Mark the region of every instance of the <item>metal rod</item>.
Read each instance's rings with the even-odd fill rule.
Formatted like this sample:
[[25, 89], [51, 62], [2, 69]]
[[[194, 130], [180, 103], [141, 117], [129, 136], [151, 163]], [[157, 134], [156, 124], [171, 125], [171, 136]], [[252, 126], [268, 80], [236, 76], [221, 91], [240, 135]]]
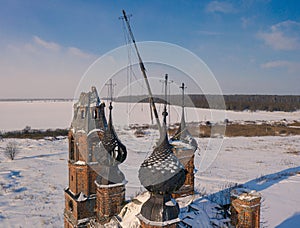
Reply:
[[167, 93], [168, 77], [168, 73], [167, 75], [166, 73], [164, 82], [165, 84], [165, 94], [164, 101], [165, 99], [164, 105], [163, 118], [164, 118], [163, 120], [166, 128], [167, 125], [166, 120], [168, 114], [167, 109]]
[[110, 80], [109, 78], [109, 82], [105, 84], [108, 88], [107, 101], [110, 97], [110, 101], [113, 102], [113, 96], [114, 90], [113, 92], [113, 87], [116, 86], [116, 83], [113, 83], [111, 78]]
[[[166, 83], [166, 80], [160, 80], [160, 82], [164, 83], [162, 84], [167, 83], [168, 85], [167, 100], [166, 98], [167, 103], [168, 115], [167, 114], [168, 118], [168, 125], [169, 127], [171, 122], [170, 115], [170, 88], [171, 90], [170, 86], [172, 82], [173, 83], [175, 81], [171, 80], [168, 79]], [[167, 91], [166, 89], [165, 87], [165, 91]]]
[[186, 88], [184, 83], [181, 83], [183, 84], [179, 87], [182, 89], [182, 121], [181, 122], [185, 119], [184, 114], [184, 104], [185, 106], [184, 101], [184, 89]]
[[139, 65], [143, 75], [146, 85], [148, 90], [150, 103], [152, 108], [157, 125], [161, 135], [162, 135], [162, 130], [158, 115], [153, 96], [150, 86], [147, 76], [145, 67], [139, 52], [137, 47], [133, 33], [129, 23], [128, 18], [126, 14], [125, 10], [122, 10], [123, 14], [129, 33], [129, 34], [134, 45], [134, 47], [136, 51], [139, 62]]

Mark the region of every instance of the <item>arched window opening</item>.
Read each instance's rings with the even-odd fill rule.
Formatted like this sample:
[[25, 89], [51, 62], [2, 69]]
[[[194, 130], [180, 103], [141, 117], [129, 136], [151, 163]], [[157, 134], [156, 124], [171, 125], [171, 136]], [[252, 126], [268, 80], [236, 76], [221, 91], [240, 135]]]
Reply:
[[79, 159], [79, 154], [78, 143], [76, 144], [74, 144], [75, 150], [74, 154], [74, 158], [77, 162]]
[[84, 110], [81, 110], [81, 118], [84, 119], [85, 118], [85, 114]]
[[70, 146], [69, 144], [70, 148], [69, 146], [70, 150], [69, 153], [70, 151], [70, 160], [74, 160], [74, 154], [75, 148], [75, 144], [73, 136], [72, 135], [70, 142]]
[[70, 211], [73, 211], [73, 202], [70, 200], [68, 204]]

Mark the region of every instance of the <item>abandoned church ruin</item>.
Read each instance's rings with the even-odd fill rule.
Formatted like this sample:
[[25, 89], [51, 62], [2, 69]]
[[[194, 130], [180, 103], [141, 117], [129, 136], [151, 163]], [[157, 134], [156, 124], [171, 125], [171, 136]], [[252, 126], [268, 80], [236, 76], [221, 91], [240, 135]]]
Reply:
[[[105, 104], [100, 101], [96, 88], [92, 87], [91, 92], [81, 93], [79, 100], [74, 106], [74, 114], [68, 137], [69, 141], [69, 185], [65, 190], [64, 228], [81, 227], [104, 227], [108, 225], [112, 227], [131, 227], [123, 224], [122, 219], [127, 220], [130, 205], [137, 202], [125, 201], [126, 181], [125, 176], [118, 167], [120, 163], [124, 162], [127, 156], [127, 149], [118, 138], [113, 126], [112, 115], [113, 108], [111, 102], [109, 106], [108, 122], [105, 113]], [[150, 228], [163, 227], [193, 227], [190, 215], [184, 216], [180, 215], [182, 209], [176, 201], [194, 195], [194, 153], [197, 148], [197, 143], [187, 129], [184, 117], [184, 104], [182, 104], [182, 116], [180, 125], [174, 136], [169, 139], [166, 127], [166, 108], [163, 114], [164, 118], [162, 129], [159, 140], [157, 141], [152, 153], [148, 156], [140, 166], [138, 176], [141, 183], [148, 192], [145, 199], [134, 213], [136, 220], [134, 227]], [[231, 226], [236, 227], [260, 227], [260, 204], [261, 196], [254, 191], [240, 190], [236, 189], [231, 195]], [[187, 205], [188, 210], [197, 212], [197, 207]], [[184, 95], [184, 83], [181, 87]], [[140, 193], [143, 198], [145, 193]]]

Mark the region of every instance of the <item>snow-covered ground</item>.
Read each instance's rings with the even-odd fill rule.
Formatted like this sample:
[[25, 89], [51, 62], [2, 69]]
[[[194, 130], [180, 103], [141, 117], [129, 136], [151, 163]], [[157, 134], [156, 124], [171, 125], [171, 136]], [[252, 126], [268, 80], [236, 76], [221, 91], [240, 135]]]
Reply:
[[[300, 158], [300, 135], [291, 137], [258, 137], [248, 138], [242, 137], [226, 138], [218, 155], [210, 167], [204, 171], [196, 173], [196, 187], [200, 192], [210, 194], [231, 186], [236, 183], [245, 185], [262, 193], [263, 199], [261, 218], [263, 227], [294, 227], [289, 224], [299, 224], [300, 200], [300, 173]], [[21, 152], [14, 161], [8, 161], [1, 153], [0, 174], [0, 227], [62, 227], [63, 221], [64, 195], [63, 189], [67, 184], [67, 139], [55, 140], [56, 141], [20, 139], [16, 140], [19, 145]], [[149, 131], [145, 138], [136, 138], [133, 131], [120, 131], [119, 136], [127, 147], [129, 152], [126, 162], [120, 166], [128, 181], [126, 196], [128, 200], [142, 190], [137, 175], [137, 171], [146, 154], [151, 151], [152, 145], [157, 135], [156, 131]], [[205, 148], [208, 139], [197, 138], [201, 151], [196, 153], [195, 165], [200, 170], [199, 164], [204, 155], [205, 151], [209, 153], [214, 147]], [[4, 148], [7, 142], [13, 139], [6, 139], [0, 143], [0, 147]]]
[[[263, 227], [293, 227], [289, 225], [284, 225], [289, 221], [284, 221], [289, 218], [299, 225], [294, 227], [300, 227], [300, 221], [299, 217], [300, 207], [300, 136], [280, 137], [245, 137], [225, 138], [220, 151], [211, 166], [203, 172], [196, 173], [196, 188], [200, 191], [205, 191], [209, 194], [237, 184], [243, 184], [251, 189], [254, 189], [262, 193], [263, 200], [262, 203], [261, 220]], [[211, 153], [214, 149], [214, 147], [206, 148], [206, 152], [200, 152], [200, 156], [195, 156], [195, 165], [199, 164], [205, 153]], [[205, 149], [207, 139], [198, 139], [201, 148]]]
[[[63, 221], [64, 197], [63, 190], [67, 183], [67, 140], [50, 141], [46, 140], [40, 140], [20, 139], [16, 141], [21, 152], [14, 161], [7, 160], [1, 152], [0, 159], [0, 227], [62, 227]], [[0, 142], [1, 151], [8, 141], [13, 141], [11, 139]]]
[[[220, 138], [197, 138], [200, 150], [196, 152], [195, 165], [198, 170], [196, 174], [196, 188], [200, 193], [212, 194], [236, 184], [243, 184], [260, 192], [263, 198], [261, 217], [262, 227], [300, 227], [300, 136], [275, 136], [273, 137], [241, 137], [218, 139]], [[10, 161], [0, 153], [0, 227], [63, 227], [64, 189], [68, 182], [67, 157], [68, 146], [67, 139], [56, 140], [52, 141], [42, 140], [18, 139], [20, 153], [14, 161]], [[39, 102], [28, 103], [24, 102], [0, 102], [1, 117], [0, 124], [2, 130], [23, 129], [27, 124], [34, 128], [44, 128], [68, 127], [71, 121], [72, 109], [72, 102], [59, 102], [55, 103]], [[130, 199], [143, 190], [138, 180], [137, 173], [139, 166], [152, 149], [154, 143], [158, 137], [158, 132], [154, 130], [147, 130], [145, 137], [136, 138], [133, 131], [123, 126], [117, 126], [116, 129], [118, 135], [128, 150], [128, 156], [126, 160], [120, 167], [129, 182], [126, 186], [126, 198]], [[300, 112], [289, 113], [249, 112], [226, 112], [227, 118], [231, 120], [300, 120]], [[114, 104], [114, 123], [119, 125], [124, 116], [130, 120], [135, 116], [143, 123], [147, 123], [149, 106], [142, 104], [134, 105]], [[209, 120], [209, 110], [188, 110], [187, 117], [188, 121], [194, 120], [192, 112], [197, 112], [200, 120]], [[0, 144], [0, 152], [4, 149], [7, 143], [15, 139], [4, 139]], [[178, 121], [180, 117], [173, 114], [174, 121]], [[130, 116], [125, 113], [132, 109]], [[180, 109], [175, 108], [180, 114]]]

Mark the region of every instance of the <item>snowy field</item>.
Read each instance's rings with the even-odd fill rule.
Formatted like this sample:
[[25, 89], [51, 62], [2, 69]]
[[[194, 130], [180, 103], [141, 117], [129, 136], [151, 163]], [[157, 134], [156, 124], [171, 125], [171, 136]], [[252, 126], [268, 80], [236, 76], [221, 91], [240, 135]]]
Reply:
[[[23, 102], [0, 102], [0, 111], [1, 115], [0, 122], [0, 130], [20, 130], [25, 128], [25, 126], [31, 126], [31, 128], [42, 129], [68, 128], [72, 119], [73, 102], [53, 102], [45, 101]], [[232, 121], [245, 121], [268, 120], [273, 121], [285, 119], [288, 120], [296, 120], [300, 121], [300, 111], [287, 113], [285, 112], [268, 112], [264, 111], [250, 112], [221, 111], [217, 110], [186, 108], [186, 120], [196, 122], [205, 121], [218, 122], [222, 121], [226, 118]], [[149, 124], [150, 122], [149, 104], [142, 104], [114, 103], [113, 116], [114, 123], [118, 125], [126, 125], [135, 123], [140, 124]], [[181, 108], [173, 105], [170, 110], [170, 122], [173, 123], [180, 122], [181, 114]], [[158, 104], [158, 109], [159, 113], [162, 113], [162, 106]], [[108, 104], [105, 111], [108, 112]]]
[[[263, 198], [261, 217], [262, 227], [300, 227], [300, 136], [274, 137], [240, 137], [219, 139], [197, 138], [200, 150], [196, 151], [195, 164], [197, 170], [196, 177], [196, 189], [201, 193], [211, 194], [236, 184], [243, 184], [260, 192]], [[17, 139], [20, 151], [15, 161], [10, 161], [0, 153], [0, 227], [63, 227], [64, 189], [68, 182], [67, 164], [68, 150], [67, 139], [53, 140], [41, 140]], [[0, 102], [1, 117], [0, 124], [2, 130], [23, 129], [27, 124], [33, 128], [62, 128], [70, 126], [72, 112], [72, 102], [35, 102], [31, 103], [21, 102]], [[141, 123], [147, 119], [149, 106], [141, 105], [115, 104], [114, 113], [117, 134], [128, 149], [128, 156], [126, 160], [120, 167], [128, 181], [126, 188], [126, 198], [130, 199], [142, 190], [137, 175], [139, 166], [152, 149], [153, 145], [159, 134], [154, 130], [148, 130], [145, 138], [135, 138], [133, 130], [120, 126], [121, 116], [125, 116], [130, 123], [133, 113], [144, 113], [139, 115]], [[299, 112], [290, 113], [246, 112], [226, 112], [227, 118], [231, 120], [278, 120], [282, 119], [293, 120], [300, 120]], [[208, 120], [211, 115], [209, 110], [196, 110], [200, 120]], [[5, 148], [6, 143], [15, 139], [4, 139], [0, 144], [1, 151]], [[187, 120], [192, 121], [194, 110], [188, 110]], [[173, 121], [178, 121], [180, 117], [173, 114]], [[216, 155], [210, 164], [211, 153]], [[127, 115], [127, 110], [131, 110], [132, 115]], [[210, 165], [206, 167], [207, 160]], [[179, 114], [181, 109], [177, 109]]]

